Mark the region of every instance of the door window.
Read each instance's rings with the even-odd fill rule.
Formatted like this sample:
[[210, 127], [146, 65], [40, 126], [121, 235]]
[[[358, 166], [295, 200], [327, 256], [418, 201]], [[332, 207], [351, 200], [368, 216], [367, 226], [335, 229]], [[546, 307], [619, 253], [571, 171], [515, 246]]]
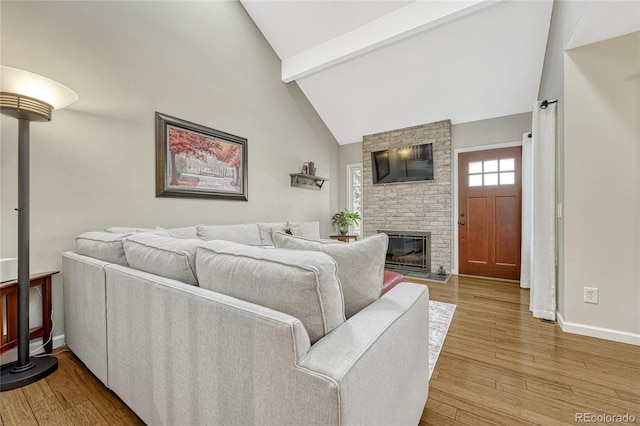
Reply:
[[468, 166], [468, 185], [471, 187], [488, 186], [503, 185], [511, 185], [515, 184], [515, 158], [504, 158], [502, 159], [495, 159], [480, 161], [470, 162]]

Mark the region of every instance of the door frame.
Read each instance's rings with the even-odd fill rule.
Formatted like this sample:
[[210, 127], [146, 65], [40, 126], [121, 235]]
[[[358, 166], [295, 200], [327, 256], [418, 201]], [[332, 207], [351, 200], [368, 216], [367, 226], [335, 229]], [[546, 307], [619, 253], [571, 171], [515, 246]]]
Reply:
[[458, 157], [459, 153], [482, 151], [495, 149], [515, 147], [523, 145], [522, 140], [518, 141], [485, 145], [461, 148], [454, 149], [453, 154], [453, 168], [452, 172], [453, 186], [453, 198], [452, 221], [452, 248], [452, 268], [451, 273], [457, 275], [459, 272], [459, 233], [457, 224], [459, 211], [459, 202], [458, 198], [459, 194], [458, 169]]

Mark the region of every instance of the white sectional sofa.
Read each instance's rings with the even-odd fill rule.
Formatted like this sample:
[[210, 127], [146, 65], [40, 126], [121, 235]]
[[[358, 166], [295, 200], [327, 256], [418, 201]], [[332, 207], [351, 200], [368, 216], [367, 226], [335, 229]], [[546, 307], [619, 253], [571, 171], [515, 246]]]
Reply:
[[[362, 264], [352, 271], [342, 265], [339, 271], [331, 250], [270, 249], [258, 246], [273, 245], [272, 233], [284, 229], [300, 236], [295, 244], [319, 244], [318, 223], [197, 226], [169, 230], [110, 229], [117, 232], [88, 232], [76, 240], [76, 251], [63, 253], [65, 340], [72, 352], [110, 389], [115, 392], [147, 425], [418, 425], [428, 394], [428, 287], [402, 282], [384, 296], [371, 299], [371, 288], [382, 281], [372, 280], [366, 273], [377, 274], [380, 246], [386, 253], [386, 236], [383, 234], [349, 245], [356, 263], [361, 249], [375, 270], [364, 272], [367, 278], [360, 284], [355, 275], [366, 269]], [[358, 287], [368, 288], [368, 300], [358, 294]], [[278, 234], [278, 241], [289, 238], [285, 233]], [[345, 246], [335, 253], [345, 254]]]

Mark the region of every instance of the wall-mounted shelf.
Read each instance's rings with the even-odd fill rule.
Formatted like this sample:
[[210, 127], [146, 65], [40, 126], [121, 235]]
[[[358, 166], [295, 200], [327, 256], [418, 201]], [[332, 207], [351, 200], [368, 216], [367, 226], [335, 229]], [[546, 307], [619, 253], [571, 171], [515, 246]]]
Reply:
[[325, 181], [327, 181], [330, 179], [317, 176], [298, 173], [293, 173], [295, 174], [290, 174], [291, 178], [291, 186], [296, 187], [317, 190], [321, 189]]

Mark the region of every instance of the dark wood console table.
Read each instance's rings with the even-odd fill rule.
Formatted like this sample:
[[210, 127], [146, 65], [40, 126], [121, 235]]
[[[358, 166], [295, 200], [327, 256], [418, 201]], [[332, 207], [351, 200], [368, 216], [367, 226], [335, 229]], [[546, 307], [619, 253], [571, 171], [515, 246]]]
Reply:
[[[17, 346], [17, 331], [18, 327], [17, 323], [18, 313], [18, 284], [16, 280], [0, 283], [0, 353], [3, 353], [12, 348]], [[49, 272], [39, 273], [30, 275], [30, 287], [34, 287], [41, 286], [42, 300], [42, 326], [30, 329], [29, 340], [40, 338], [45, 342], [49, 339], [52, 327], [51, 314], [52, 307], [51, 298], [51, 277], [60, 271], [51, 271]], [[52, 341], [50, 340], [44, 346], [46, 352], [51, 354], [52, 348]], [[4, 324], [6, 318], [6, 335]]]
[[357, 235], [330, 235], [329, 238], [343, 242], [345, 242], [356, 241], [358, 237]]

